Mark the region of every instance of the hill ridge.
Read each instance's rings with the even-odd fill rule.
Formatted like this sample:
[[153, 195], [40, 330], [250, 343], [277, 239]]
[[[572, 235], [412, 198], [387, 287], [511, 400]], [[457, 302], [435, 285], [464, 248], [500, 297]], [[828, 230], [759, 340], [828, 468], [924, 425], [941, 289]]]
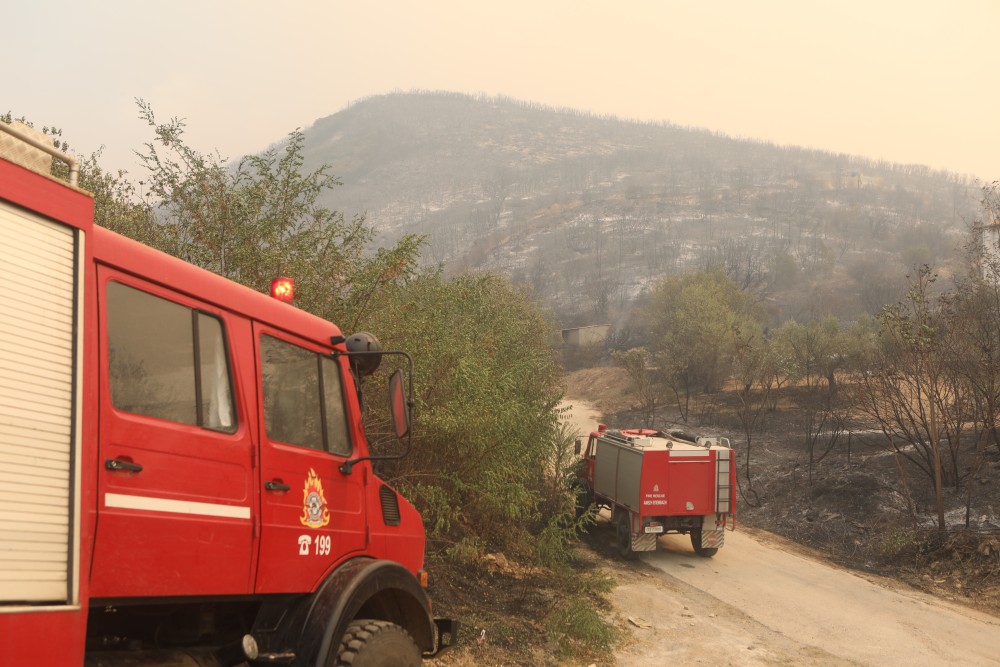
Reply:
[[364, 212], [387, 243], [409, 232], [428, 236], [425, 261], [449, 271], [495, 270], [527, 284], [566, 326], [618, 317], [656, 278], [718, 264], [740, 284], [769, 300], [783, 317], [831, 314], [847, 320], [894, 300], [914, 262], [954, 265], [969, 222], [978, 215], [979, 188], [967, 177], [926, 167], [732, 137], [666, 123], [626, 120], [498, 97], [437, 91], [383, 94], [360, 100], [304, 129], [306, 169], [328, 164], [345, 184], [327, 195], [322, 203], [350, 214]]

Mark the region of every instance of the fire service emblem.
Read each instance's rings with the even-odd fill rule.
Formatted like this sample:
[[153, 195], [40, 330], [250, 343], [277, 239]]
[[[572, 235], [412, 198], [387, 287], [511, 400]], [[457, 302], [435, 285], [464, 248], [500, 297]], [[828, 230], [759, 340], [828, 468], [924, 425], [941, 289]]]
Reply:
[[324, 494], [321, 481], [313, 469], [311, 468], [305, 482], [303, 494], [303, 511], [300, 521], [302, 525], [312, 528], [320, 528], [326, 526], [330, 520], [330, 514]]

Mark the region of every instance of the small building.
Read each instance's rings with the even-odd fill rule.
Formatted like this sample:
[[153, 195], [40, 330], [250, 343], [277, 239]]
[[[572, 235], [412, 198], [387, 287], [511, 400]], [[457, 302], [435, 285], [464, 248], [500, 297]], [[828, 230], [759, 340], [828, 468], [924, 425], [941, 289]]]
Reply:
[[564, 345], [577, 348], [590, 347], [598, 345], [603, 345], [606, 341], [610, 332], [610, 324], [601, 324], [565, 329], [562, 330], [562, 337]]

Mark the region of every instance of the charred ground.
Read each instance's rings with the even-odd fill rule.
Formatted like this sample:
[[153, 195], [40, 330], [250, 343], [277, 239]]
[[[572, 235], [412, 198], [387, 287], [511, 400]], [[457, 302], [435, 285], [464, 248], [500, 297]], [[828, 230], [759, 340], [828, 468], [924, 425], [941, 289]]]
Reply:
[[[944, 499], [948, 531], [937, 531], [932, 486], [916, 469], [902, 461], [907, 486], [900, 482], [900, 467], [883, 437], [860, 419], [853, 420], [823, 460], [814, 461], [811, 476], [801, 407], [806, 397], [800, 388], [782, 388], [776, 402], [780, 407], [769, 414], [752, 440], [749, 481], [747, 475], [746, 450], [736, 412], [738, 398], [726, 390], [713, 395], [699, 422], [685, 424], [707, 435], [725, 435], [732, 440], [739, 460], [738, 522], [781, 535], [820, 553], [842, 566], [896, 578], [917, 588], [996, 613], [1000, 612], [1000, 454], [996, 446], [988, 447], [978, 474], [963, 481], [961, 488], [945, 489]], [[625, 373], [616, 367], [578, 370], [568, 376], [569, 394], [595, 402], [610, 427], [635, 426], [643, 417], [633, 406]], [[667, 429], [676, 423], [676, 411], [666, 405], [653, 416], [654, 426]], [[967, 504], [969, 508], [969, 528], [965, 528]], [[828, 443], [819, 443], [816, 458]], [[909, 512], [908, 489], [915, 516]]]
[[[799, 400], [804, 399], [796, 388], [783, 388], [775, 410], [753, 437], [748, 485], [744, 444], [736, 413], [737, 397], [724, 391], [712, 396], [710, 405], [683, 427], [708, 435], [721, 435], [731, 438], [740, 461], [737, 529], [763, 530], [791, 541], [812, 557], [823, 557], [843, 567], [887, 577], [942, 598], [1000, 615], [1000, 452], [989, 448], [978, 476], [945, 493], [949, 531], [936, 531], [933, 497], [929, 484], [905, 468], [917, 521], [915, 527], [895, 460], [884, 440], [857, 422], [810, 472]], [[606, 593], [619, 582], [633, 576], [636, 565], [619, 562], [607, 532], [598, 529], [582, 540], [571, 576], [520, 564], [500, 554], [459, 565], [450, 560], [430, 563], [437, 582], [432, 589], [437, 611], [462, 618], [461, 649], [433, 663], [454, 667], [489, 664], [518, 665], [613, 664], [615, 642], [626, 637], [628, 624], [615, 617]], [[643, 424], [625, 372], [613, 366], [577, 370], [566, 375], [567, 396], [593, 404], [610, 427], [632, 427]], [[676, 411], [665, 405], [652, 418], [657, 429], [677, 426]], [[972, 494], [969, 530], [963, 528], [970, 485]], [[603, 628], [618, 627], [602, 636], [599, 619], [607, 621]]]

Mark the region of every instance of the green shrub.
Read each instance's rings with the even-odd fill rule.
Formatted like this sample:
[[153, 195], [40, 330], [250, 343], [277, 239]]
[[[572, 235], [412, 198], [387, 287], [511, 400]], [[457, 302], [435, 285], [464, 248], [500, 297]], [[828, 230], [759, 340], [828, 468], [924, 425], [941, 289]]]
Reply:
[[[383, 296], [364, 316], [358, 328], [377, 332], [385, 349], [406, 349], [414, 358], [414, 454], [379, 470], [413, 500], [424, 514], [432, 538], [442, 538], [441, 544], [456, 544], [473, 536], [486, 548], [535, 562], [553, 564], [566, 560], [573, 531], [571, 494], [562, 471], [565, 435], [560, 424], [561, 374], [548, 341], [553, 328], [527, 293], [496, 274], [476, 274], [447, 279], [435, 272], [386, 286]], [[376, 398], [367, 400], [371, 410], [385, 403]]]
[[577, 577], [579, 586], [557, 604], [547, 620], [546, 627], [549, 639], [555, 642], [561, 657], [595, 658], [610, 656], [613, 648], [620, 636], [620, 631], [610, 622], [599, 613], [593, 597], [607, 594], [615, 584], [607, 575], [591, 575]]

